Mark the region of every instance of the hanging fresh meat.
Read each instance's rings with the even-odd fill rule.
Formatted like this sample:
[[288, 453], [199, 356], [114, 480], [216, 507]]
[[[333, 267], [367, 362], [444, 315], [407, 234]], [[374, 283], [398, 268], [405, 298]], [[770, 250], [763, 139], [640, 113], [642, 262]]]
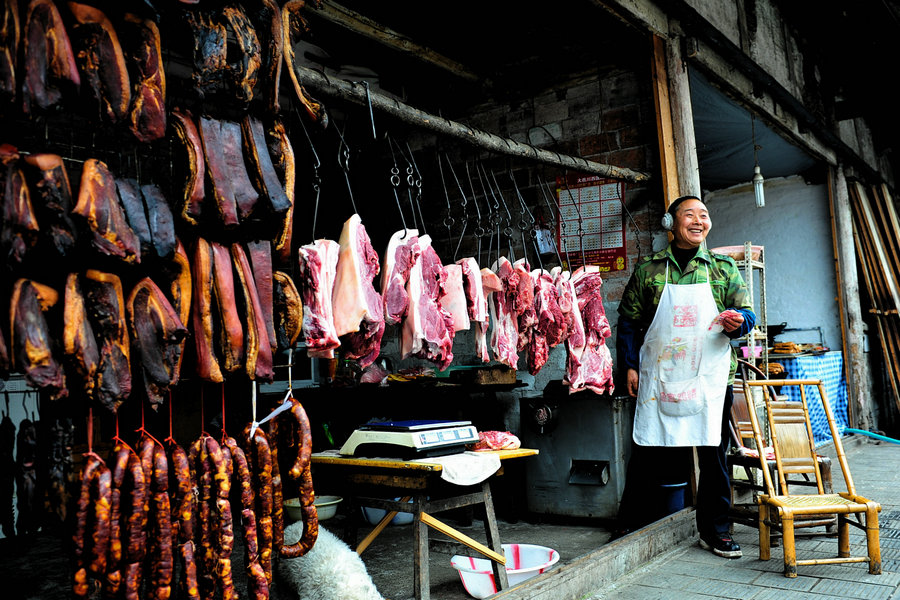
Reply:
[[183, 169], [183, 184], [177, 188], [180, 192], [178, 205], [181, 218], [190, 225], [198, 225], [202, 212], [202, 205], [205, 193], [206, 164], [202, 141], [194, 119], [190, 111], [176, 108], [172, 111], [169, 123], [173, 133], [172, 139], [179, 140], [184, 153], [183, 160], [175, 161], [179, 169]]
[[76, 93], [80, 85], [80, 76], [67, 30], [53, 0], [31, 0], [28, 5], [23, 32], [22, 99], [24, 112], [29, 115], [36, 110], [45, 110], [55, 107], [60, 101], [65, 93]]
[[[265, 382], [271, 382], [274, 378], [272, 350], [269, 340], [264, 308], [263, 308], [252, 268], [243, 247], [235, 242], [231, 247], [232, 258], [241, 288], [243, 298], [245, 325], [245, 337], [244, 341], [245, 355], [245, 371], [250, 379]], [[268, 299], [271, 303], [271, 294]]]
[[263, 126], [260, 120], [248, 114], [242, 119], [241, 130], [245, 155], [249, 164], [249, 172], [261, 197], [265, 199], [269, 213], [283, 218], [292, 205], [291, 200], [286, 195], [283, 183], [279, 178], [270, 156]]
[[103, 254], [120, 258], [127, 263], [140, 263], [140, 242], [138, 237], [129, 225], [123, 209], [119, 201], [115, 179], [106, 164], [96, 159], [89, 159], [84, 162], [77, 204], [73, 210], [73, 214], [79, 215], [92, 234], [92, 243], [94, 248]]
[[140, 189], [152, 240], [153, 251], [158, 258], [165, 259], [170, 259], [175, 251], [176, 242], [174, 218], [168, 202], [159, 186], [154, 183], [146, 183]]
[[488, 318], [488, 308], [482, 281], [483, 275], [475, 258], [471, 257], [467, 257], [456, 261], [461, 268], [464, 294], [466, 302], [468, 316], [471, 322], [486, 322]]
[[[571, 279], [575, 292], [585, 331], [585, 349], [581, 358], [581, 377], [576, 378], [576, 384], [583, 382], [583, 387], [591, 390], [598, 394], [612, 393], [614, 389], [612, 370], [612, 357], [605, 340], [611, 335], [610, 325], [606, 316], [600, 292], [602, 280], [599, 270], [595, 267], [580, 267], [572, 274]], [[570, 392], [579, 390], [570, 382]]]
[[586, 336], [574, 285], [571, 280], [571, 272], [562, 270], [559, 266], [550, 270], [559, 292], [559, 304], [566, 323], [566, 331], [565, 344], [567, 356], [566, 363], [566, 373], [564, 377], [564, 383], [569, 386], [570, 393], [584, 388], [586, 374], [582, 366], [582, 361], [586, 344]]
[[211, 242], [214, 279], [213, 293], [218, 320], [216, 324], [219, 335], [217, 339], [217, 354], [222, 357], [221, 367], [226, 372], [233, 372], [244, 366], [245, 357], [244, 338], [244, 326], [249, 326], [242, 317], [237, 306], [233, 272], [232, 255], [228, 246], [215, 242]]
[[10, 303], [10, 341], [12, 364], [13, 369], [24, 374], [26, 382], [33, 387], [47, 391], [52, 399], [68, 396], [63, 369], [58, 359], [54, 339], [44, 313], [49, 310], [58, 302], [59, 296], [58, 292], [49, 286], [27, 279], [21, 278], [14, 283]]
[[307, 33], [309, 29], [307, 22], [299, 12], [306, 4], [304, 0], [290, 0], [282, 6], [282, 18], [283, 52], [284, 60], [296, 94], [308, 117], [323, 128], [327, 127], [329, 121], [327, 113], [323, 105], [312, 97], [301, 84], [294, 70], [294, 65], [298, 63], [294, 54], [294, 44], [299, 41], [301, 35]]
[[274, 319], [273, 288], [273, 272], [271, 243], [267, 240], [258, 240], [246, 243], [246, 252], [248, 256], [257, 290], [271, 350], [273, 354], [277, 349]]
[[195, 242], [191, 267], [192, 287], [191, 318], [196, 360], [196, 368], [197, 376], [206, 381], [218, 383], [224, 380], [214, 349], [214, 336], [213, 313], [215, 279], [213, 253], [212, 247], [207, 240], [198, 237]]
[[446, 271], [431, 244], [431, 236], [423, 235], [417, 239], [422, 253], [410, 271], [407, 290], [409, 297], [409, 307], [407, 315], [403, 322], [401, 334], [401, 354], [403, 358], [412, 357], [422, 358], [434, 363], [443, 372], [453, 360], [452, 348], [455, 333], [452, 316], [440, 304], [446, 292]]
[[489, 352], [488, 333], [489, 327], [492, 319], [490, 305], [491, 301], [490, 298], [494, 293], [503, 293], [503, 285], [499, 277], [490, 268], [482, 268], [480, 272], [482, 292], [486, 309], [485, 317], [483, 321], [475, 321], [475, 336], [476, 355], [485, 363], [491, 361], [491, 353]]
[[384, 265], [381, 271], [380, 289], [383, 298], [385, 323], [392, 325], [400, 324], [407, 314], [409, 306], [409, 295], [407, 291], [407, 285], [411, 269], [422, 253], [418, 243], [418, 229], [405, 229], [395, 232], [390, 239], [384, 257]]
[[515, 307], [518, 323], [518, 335], [517, 350], [520, 354], [527, 346], [531, 339], [532, 329], [537, 323], [537, 315], [534, 305], [535, 290], [530, 267], [525, 258], [516, 260], [513, 264], [513, 268], [518, 276], [517, 280], [518, 284], [515, 300]]
[[129, 326], [136, 353], [135, 357], [141, 366], [146, 387], [147, 395], [152, 407], [156, 408], [164, 402], [168, 390], [178, 382], [182, 348], [187, 331], [174, 309], [162, 291], [148, 276], [138, 282], [132, 290], [127, 301]]
[[54, 250], [59, 257], [70, 257], [77, 241], [77, 232], [70, 215], [73, 207], [72, 193], [67, 171], [61, 157], [55, 154], [40, 153], [26, 156], [25, 161], [29, 167], [27, 174], [31, 191], [31, 199], [41, 230], [41, 243]]
[[319, 239], [312, 243], [300, 247], [298, 253], [298, 273], [296, 282], [303, 306], [302, 332], [307, 348], [307, 353], [309, 357], [330, 358], [334, 357], [334, 349], [341, 345], [335, 327], [333, 293], [340, 252], [340, 244], [334, 240]]
[[[17, 82], [17, 71], [19, 43], [21, 34], [20, 29], [18, 5], [18, 0], [3, 0], [0, 4], [0, 101], [12, 101], [16, 98]], [[278, 37], [281, 37], [279, 25]]]
[[279, 271], [273, 271], [273, 280], [274, 325], [277, 350], [282, 351], [293, 348], [302, 330], [304, 309], [299, 292], [290, 276], [286, 273]]
[[265, 111], [273, 115], [280, 111], [279, 94], [283, 49], [283, 43], [281, 13], [278, 3], [274, 0], [260, 0], [257, 5], [247, 9], [250, 18], [254, 26], [260, 47], [262, 51], [256, 97], [262, 101]]
[[131, 103], [131, 84], [121, 45], [117, 34], [111, 22], [104, 12], [92, 6], [70, 1], [67, 5], [74, 20], [71, 31], [72, 46], [81, 78], [83, 95], [89, 102], [91, 113], [112, 123], [117, 123], [125, 118]]
[[130, 339], [127, 324], [125, 299], [121, 281], [115, 274], [88, 269], [81, 284], [86, 300], [85, 304], [100, 350], [100, 362], [98, 373], [97, 400], [112, 412], [116, 412], [121, 403], [129, 397], [132, 388]]
[[2, 225], [0, 225], [0, 243], [7, 261], [14, 263], [22, 263], [30, 249], [34, 247], [38, 240], [39, 228], [25, 174], [21, 167], [19, 154], [15, 147], [3, 143], [0, 147], [0, 192], [2, 192]]
[[160, 33], [155, 22], [127, 12], [121, 25], [122, 38], [125, 44], [124, 51], [129, 71], [129, 78], [132, 84], [131, 101], [128, 116], [128, 125], [130, 130], [140, 142], [151, 142], [164, 137], [166, 130], [166, 79], [161, 50]]
[[489, 298], [490, 317], [493, 324], [490, 341], [491, 350], [495, 360], [516, 370], [518, 361], [518, 352], [517, 348], [519, 339], [518, 318], [516, 303], [519, 291], [519, 274], [506, 257], [501, 257], [492, 266], [491, 271], [495, 273], [502, 284], [502, 290], [491, 294]]
[[339, 240], [340, 251], [332, 299], [336, 332], [341, 341], [345, 357], [357, 360], [361, 368], [367, 367], [378, 356], [385, 326], [382, 297], [375, 289], [372, 282], [380, 270], [379, 257], [374, 249], [358, 214], [354, 214], [345, 223]]
[[152, 250], [153, 241], [139, 183], [136, 179], [116, 177], [115, 181], [117, 194], [128, 224], [137, 237], [140, 247], [141, 256], [149, 256]]
[[276, 118], [266, 129], [266, 136], [269, 153], [276, 173], [281, 182], [290, 205], [282, 220], [280, 229], [273, 240], [273, 247], [275, 251], [275, 258], [279, 265], [289, 265], [291, 261], [291, 247], [295, 207], [294, 203], [295, 195], [295, 159], [294, 152], [283, 123]]
[[100, 355], [95, 336], [88, 315], [78, 273], [72, 272], [67, 277], [64, 298], [63, 339], [63, 351], [70, 367], [70, 373], [76, 375], [86, 396], [92, 399], [96, 397], [97, 376], [100, 363]]
[[445, 292], [440, 301], [441, 305], [451, 316], [454, 332], [471, 329], [471, 322], [468, 313], [467, 299], [464, 288], [462, 266], [454, 263], [444, 266], [446, 274]]

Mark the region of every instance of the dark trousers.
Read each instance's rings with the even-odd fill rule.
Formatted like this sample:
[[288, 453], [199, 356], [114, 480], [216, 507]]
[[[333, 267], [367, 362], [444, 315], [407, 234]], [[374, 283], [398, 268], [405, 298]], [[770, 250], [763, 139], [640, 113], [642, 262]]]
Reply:
[[[689, 482], [692, 463], [692, 447], [674, 447], [640, 446], [632, 442], [632, 453], [626, 472], [626, 480], [619, 511], [619, 528], [633, 530], [638, 529], [666, 515], [661, 485]], [[730, 444], [729, 421], [734, 389], [729, 385], [726, 390], [723, 410], [721, 443], [717, 446], [697, 446], [699, 474], [696, 507], [697, 526], [701, 537], [708, 538], [728, 534], [730, 527], [728, 513], [731, 501], [730, 470], [726, 461], [726, 454]]]

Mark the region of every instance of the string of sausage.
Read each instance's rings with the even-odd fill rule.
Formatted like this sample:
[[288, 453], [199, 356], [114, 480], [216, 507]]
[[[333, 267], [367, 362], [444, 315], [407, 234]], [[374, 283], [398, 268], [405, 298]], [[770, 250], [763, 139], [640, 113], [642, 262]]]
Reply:
[[168, 600], [171, 595], [171, 585], [174, 569], [170, 500], [168, 493], [168, 463], [164, 447], [156, 442], [153, 453], [153, 471], [151, 487], [152, 493], [152, 500], [151, 513], [154, 517], [156, 544], [157, 551], [153, 557], [151, 570], [148, 582], [148, 595], [151, 600]]
[[107, 572], [104, 584], [104, 598], [117, 598], [122, 582], [122, 560], [123, 556], [121, 511], [123, 488], [129, 461], [132, 454], [131, 449], [121, 443], [117, 443], [113, 450], [115, 460], [112, 472], [112, 482], [110, 520], [110, 536]]
[[73, 590], [77, 597], [87, 597], [90, 590], [88, 579], [89, 573], [99, 577], [105, 575], [110, 529], [110, 518], [112, 483], [112, 474], [100, 457], [92, 453], [85, 456], [85, 462], [76, 513], [76, 528], [73, 537], [76, 561]]
[[178, 557], [181, 574], [180, 585], [180, 596], [188, 600], [200, 600], [197, 577], [197, 567], [194, 559], [193, 520], [195, 500], [194, 491], [194, 485], [191, 475], [190, 462], [186, 451], [177, 443], [171, 442], [169, 448], [169, 460], [175, 485], [172, 509], [172, 519], [173, 539], [178, 541]]
[[253, 487], [253, 480], [245, 453], [233, 437], [227, 437], [224, 443], [231, 455], [234, 471], [232, 478], [232, 482], [238, 481], [239, 485], [241, 502], [241, 519], [244, 545], [245, 549], [245, 569], [248, 580], [248, 597], [252, 600], [264, 600], [269, 597], [268, 582], [265, 572], [259, 561], [259, 551], [256, 520], [254, 512], [255, 497]]
[[228, 474], [228, 467], [219, 444], [211, 437], [206, 437], [206, 444], [208, 460], [210, 464], [209, 470], [213, 473], [213, 481], [215, 488], [214, 504], [217, 518], [217, 525], [216, 530], [218, 534], [217, 572], [223, 600], [239, 600], [234, 586], [231, 565], [231, 555], [234, 543], [232, 516], [230, 505], [230, 478]]
[[308, 417], [300, 402], [294, 399], [291, 412], [297, 425], [296, 432], [299, 447], [297, 456], [289, 472], [290, 476], [299, 483], [299, 496], [304, 525], [303, 535], [294, 545], [280, 545], [280, 555], [286, 558], [294, 558], [305, 555], [314, 545], [318, 534], [318, 527], [317, 510], [314, 504], [315, 496], [312, 477], [310, 460], [312, 445], [311, 432]]
[[214, 554], [212, 546], [210, 526], [210, 504], [212, 485], [212, 478], [209, 468], [207, 448], [204, 435], [193, 442], [188, 451], [191, 477], [195, 487], [192, 494], [197, 498], [196, 515], [196, 527], [194, 531], [195, 555], [199, 595], [202, 599], [207, 600], [213, 598], [216, 584]]
[[279, 549], [283, 546], [284, 520], [283, 495], [282, 483], [278, 453], [279, 438], [280, 434], [278, 427], [278, 420], [274, 418], [269, 421], [268, 437], [270, 444], [270, 448], [272, 459], [272, 477], [273, 509], [272, 519], [273, 525], [273, 547]]
[[274, 537], [272, 517], [274, 505], [274, 500], [272, 488], [272, 456], [269, 441], [264, 431], [257, 427], [251, 440], [250, 434], [251, 424], [245, 427], [243, 436], [245, 447], [245, 454], [251, 467], [251, 472], [255, 474], [257, 528], [259, 551], [259, 561], [266, 575], [267, 582], [271, 584], [273, 575], [272, 560], [273, 541]]

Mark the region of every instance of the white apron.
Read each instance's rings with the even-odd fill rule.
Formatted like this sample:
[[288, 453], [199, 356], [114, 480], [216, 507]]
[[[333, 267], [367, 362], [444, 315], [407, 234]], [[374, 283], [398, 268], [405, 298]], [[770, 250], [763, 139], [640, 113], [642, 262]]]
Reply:
[[720, 444], [722, 413], [730, 368], [730, 340], [723, 334], [721, 325], [713, 322], [719, 313], [709, 283], [709, 273], [707, 268], [707, 283], [670, 285], [666, 268], [666, 283], [655, 314], [640, 351], [640, 374], [633, 434], [634, 442], [644, 446], [712, 446]]

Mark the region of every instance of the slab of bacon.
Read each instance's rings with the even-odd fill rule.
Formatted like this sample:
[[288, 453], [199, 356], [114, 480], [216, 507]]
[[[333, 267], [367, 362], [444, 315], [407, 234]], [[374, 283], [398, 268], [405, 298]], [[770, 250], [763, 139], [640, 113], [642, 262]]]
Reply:
[[202, 141], [194, 119], [190, 111], [176, 108], [171, 112], [170, 127], [173, 134], [172, 139], [176, 139], [181, 143], [180, 148], [183, 152], [183, 160], [174, 161], [184, 172], [182, 178], [184, 182], [180, 188], [181, 192], [178, 204], [181, 218], [190, 225], [197, 225], [202, 213], [202, 204], [205, 194], [206, 164]]
[[63, 352], [71, 367], [70, 372], [79, 378], [83, 390], [87, 397], [92, 398], [97, 397], [95, 393], [100, 360], [99, 350], [87, 311], [78, 273], [70, 273], [67, 278], [64, 299]]

